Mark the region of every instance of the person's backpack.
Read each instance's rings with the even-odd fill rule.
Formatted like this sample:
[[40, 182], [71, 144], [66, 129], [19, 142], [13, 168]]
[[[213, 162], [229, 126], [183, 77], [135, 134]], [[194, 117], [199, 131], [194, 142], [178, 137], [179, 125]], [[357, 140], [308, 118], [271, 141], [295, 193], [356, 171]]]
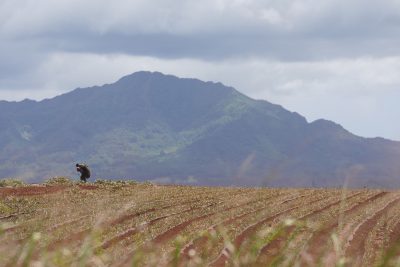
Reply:
[[84, 165], [83, 163], [81, 167], [83, 168], [85, 175], [86, 173], [87, 178], [90, 178], [91, 175], [89, 167], [85, 164]]

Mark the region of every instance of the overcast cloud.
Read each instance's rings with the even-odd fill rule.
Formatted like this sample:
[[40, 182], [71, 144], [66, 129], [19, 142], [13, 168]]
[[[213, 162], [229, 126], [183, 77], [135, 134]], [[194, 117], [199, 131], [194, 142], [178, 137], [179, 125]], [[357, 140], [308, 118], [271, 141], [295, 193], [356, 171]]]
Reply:
[[19, 100], [26, 98], [39, 99], [50, 97], [81, 87], [110, 83], [127, 74], [141, 70], [159, 71], [183, 77], [190, 77], [223, 82], [254, 98], [265, 99], [302, 114], [310, 121], [320, 118], [334, 120], [353, 132], [363, 136], [379, 136], [400, 140], [400, 125], [397, 121], [400, 114], [400, 11], [400, 0], [367, 1], [363, 0], [292, 0], [211, 0], [193, 1], [165, 0], [161, 1], [141, 0], [110, 1], [106, 0], [0, 0], [0, 99]]

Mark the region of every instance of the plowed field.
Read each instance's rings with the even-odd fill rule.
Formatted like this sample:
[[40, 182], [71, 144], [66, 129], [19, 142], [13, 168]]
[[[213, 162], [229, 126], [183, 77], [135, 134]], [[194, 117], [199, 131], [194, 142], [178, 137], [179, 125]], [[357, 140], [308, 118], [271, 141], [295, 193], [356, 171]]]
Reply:
[[11, 188], [0, 188], [0, 266], [338, 266], [395, 266], [399, 263], [400, 247], [400, 191], [324, 189], [292, 189], [167, 186], [144, 184], [109, 184], [34, 186]]

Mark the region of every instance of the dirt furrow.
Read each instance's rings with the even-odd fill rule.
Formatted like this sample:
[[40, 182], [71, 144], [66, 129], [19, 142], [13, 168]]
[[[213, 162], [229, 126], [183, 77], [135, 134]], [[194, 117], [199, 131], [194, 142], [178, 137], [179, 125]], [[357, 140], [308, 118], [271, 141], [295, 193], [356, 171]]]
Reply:
[[[306, 255], [312, 255], [313, 259], [317, 259], [320, 258], [326, 249], [327, 244], [331, 234], [334, 230], [334, 229], [338, 227], [339, 223], [339, 214], [334, 221], [328, 222], [320, 229], [318, 231], [314, 232], [312, 236], [308, 242], [308, 247], [305, 252]], [[381, 192], [367, 198], [361, 202], [356, 203], [348, 209], [343, 211], [343, 217], [346, 217], [353, 213], [357, 210], [359, 210], [370, 204], [370, 202], [375, 200], [388, 194], [385, 192]], [[304, 263], [306, 267], [310, 263]]]
[[[298, 227], [295, 225], [291, 225], [284, 228], [282, 233], [279, 234], [278, 237], [273, 240], [269, 243], [264, 246], [260, 249], [259, 256], [257, 260], [258, 264], [262, 262], [267, 264], [271, 264], [274, 259], [281, 253], [288, 239], [295, 235], [295, 231]], [[312, 211], [296, 219], [302, 221], [303, 221], [319, 214], [330, 209], [335, 206], [339, 205], [342, 201], [346, 201], [359, 195], [359, 193], [355, 193], [343, 199], [340, 199], [322, 207], [318, 209]]]
[[78, 186], [80, 189], [89, 190], [94, 190], [99, 188], [98, 186], [94, 185], [83, 184], [79, 184]]
[[349, 200], [361, 194], [361, 191], [350, 196], [345, 197], [344, 199], [340, 199], [330, 204], [313, 211], [299, 218], [299, 219], [304, 220], [305, 220], [315, 215], [323, 212], [331, 208], [332, 207], [337, 205], [341, 203]]
[[[393, 258], [397, 259], [400, 255], [400, 224], [399, 211], [398, 211], [392, 215], [397, 217], [392, 227], [386, 229], [386, 239], [383, 246], [379, 246], [378, 244], [374, 243], [373, 250], [381, 252], [375, 260], [377, 266], [391, 266], [391, 263], [393, 263]], [[388, 222], [385, 219], [384, 223]], [[385, 248], [381, 251], [379, 250]]]
[[[173, 205], [168, 205], [158, 208], [152, 208], [142, 211], [133, 214], [125, 215], [110, 222], [110, 223], [105, 222], [98, 226], [101, 231], [110, 226], [114, 226], [123, 222], [129, 219], [132, 219], [139, 216], [153, 212], [162, 210], [175, 206]], [[107, 248], [118, 242], [123, 240], [137, 232], [137, 227], [128, 229], [121, 234], [113, 237], [111, 239], [104, 242], [101, 247], [103, 248]], [[187, 209], [177, 213], [173, 213], [156, 218], [147, 223], [142, 225], [150, 226], [162, 219], [192, 211], [199, 209], [205, 208], [211, 206], [209, 204], [205, 206], [195, 207], [191, 207]], [[63, 241], [64, 240], [60, 240], [56, 241], [54, 246], [58, 247], [57, 243], [58, 244], [62, 244], [75, 242], [81, 240], [85, 237], [80, 231], [79, 233], [75, 233], [71, 235], [73, 238], [69, 237]], [[189, 204], [195, 201], [192, 200], [176, 205], [179, 206]], [[86, 229], [85, 232], [90, 232], [90, 229]], [[52, 244], [49, 246], [51, 247], [54, 245]]]
[[[388, 242], [387, 246], [391, 251], [392, 249], [394, 254], [400, 247], [400, 219], [396, 224], [391, 231]], [[397, 252], [396, 254], [398, 254]]]
[[[131, 220], [142, 215], [143, 215], [157, 211], [159, 211], [167, 209], [173, 207], [173, 205], [168, 205], [158, 208], [152, 208], [145, 210], [139, 211], [135, 213], [129, 214], [124, 215], [112, 221], [107, 225], [111, 227], [113, 226], [124, 223], [126, 221]], [[182, 205], [184, 205], [183, 203]]]
[[[171, 228], [163, 233], [159, 235], [151, 241], [151, 242], [155, 244], [159, 244], [164, 242], [167, 241], [173, 237], [178, 235], [181, 231], [191, 224], [198, 221], [202, 220], [216, 214], [218, 212], [213, 212], [205, 215], [199, 216], [186, 221], [179, 224]], [[232, 206], [225, 209], [223, 210], [226, 211], [231, 210], [245, 205], [249, 203], [244, 203], [246, 204], [236, 205]], [[208, 206], [200, 207], [200, 209], [208, 208], [214, 205], [206, 205]]]
[[[1, 235], [0, 240], [0, 266], [12, 262], [22, 263], [27, 252], [32, 263], [60, 261], [63, 265], [78, 265], [85, 247], [90, 252], [86, 263], [107, 266], [175, 266], [179, 267], [202, 266], [290, 266], [294, 265], [303, 267], [326, 266], [332, 267], [340, 260], [346, 260], [348, 266], [392, 266], [400, 255], [400, 191], [395, 190], [387, 191], [371, 189], [342, 190], [338, 188], [332, 189], [320, 189], [236, 188], [148, 185], [139, 183], [133, 186], [88, 183], [69, 185], [54, 184], [50, 186], [36, 185], [26, 188], [0, 188], [0, 208], [4, 211], [0, 216]], [[381, 265], [387, 257], [386, 265]], [[35, 244], [31, 251], [30, 244]]]
[[[245, 240], [252, 236], [261, 226], [269, 222], [271, 222], [280, 216], [288, 213], [303, 206], [298, 204], [297, 206], [291, 207], [259, 221], [254, 224], [249, 226], [244, 230], [235, 238], [234, 242], [235, 248], [239, 248]], [[225, 266], [226, 262], [229, 257], [229, 253], [227, 249], [223, 248], [218, 257], [211, 262], [208, 266], [216, 267]], [[305, 197], [302, 195], [300, 196], [275, 204], [279, 206], [285, 203], [289, 203], [290, 202]], [[321, 200], [327, 198], [325, 197], [312, 201], [317, 202]]]
[[174, 237], [175, 237], [187, 227], [195, 222], [197, 222], [204, 219], [216, 214], [216, 212], [212, 212], [212, 213], [207, 214], [193, 218], [177, 225], [169, 229], [155, 238], [153, 239], [152, 243], [158, 245], [172, 239]]
[[396, 205], [400, 202], [400, 197], [399, 197], [389, 202], [382, 208], [371, 215], [365, 220], [356, 226], [353, 232], [348, 239], [348, 243], [346, 247], [345, 252], [346, 257], [351, 258], [352, 266], [363, 266], [363, 259], [365, 252], [365, 242], [366, 238], [370, 232], [376, 224], [379, 218], [385, 214], [390, 208]]
[[0, 197], [11, 196], [28, 196], [41, 195], [55, 193], [64, 190], [69, 187], [67, 186], [32, 186], [30, 187], [6, 188], [0, 188]]
[[[156, 237], [152, 240], [143, 245], [142, 248], [146, 249], [146, 247], [150, 247], [153, 245], [159, 245], [166, 242], [179, 235], [180, 231], [181, 232], [190, 225], [194, 223], [205, 219], [217, 214], [217, 212], [213, 212], [207, 214], [190, 219], [179, 224], [173, 227], [162, 233]], [[237, 205], [233, 205], [223, 210], [226, 211], [224, 212], [234, 209], [257, 202], [261, 201], [259, 200], [253, 200], [248, 202], [247, 202]], [[125, 260], [124, 260], [119, 264], [116, 266], [123, 266], [129, 262], [136, 250], [135, 250], [128, 255]], [[274, 197], [275, 196], [270, 196], [263, 200], [264, 201]]]
[[[200, 251], [202, 247], [206, 244], [209, 238], [206, 236], [201, 236], [191, 241], [187, 244], [186, 244], [182, 250], [181, 249], [179, 260], [180, 258], [179, 265], [179, 266], [183, 265], [184, 262], [189, 260], [190, 258], [189, 253], [192, 249], [198, 251]], [[226, 226], [249, 215], [266, 209], [266, 207], [264, 207], [242, 214], [219, 223], [212, 226], [208, 229], [208, 233], [212, 233], [211, 232], [216, 230], [219, 226]]]
[[[206, 244], [208, 240], [208, 236], [202, 236], [191, 241], [185, 245], [181, 251], [179, 259], [180, 259], [179, 264], [181, 267], [184, 263], [184, 262], [190, 259], [189, 255], [189, 251], [193, 249], [197, 251], [201, 250], [202, 246]], [[207, 230], [209, 234], [210, 232], [215, 231], [218, 227], [230, 225], [234, 223], [245, 217], [263, 210], [269, 208], [264, 206], [258, 209], [238, 215], [213, 225]], [[278, 194], [277, 195], [271, 196], [267, 198], [263, 199], [256, 200], [237, 206], [237, 208], [246, 205], [269, 200], [267, 203], [269, 203], [271, 199], [273, 199], [278, 196], [283, 196]], [[279, 205], [293, 201], [304, 197], [307, 195], [299, 195], [295, 197], [286, 198], [285, 200], [281, 201]]]
[[[216, 212], [212, 212], [212, 213], [207, 214], [193, 218], [177, 225], [171, 228], [157, 236], [152, 240], [147, 242], [139, 248], [140, 251], [153, 250], [155, 245], [159, 245], [175, 237], [182, 231], [191, 224], [198, 221], [203, 220], [211, 216], [216, 214]], [[117, 266], [123, 266], [127, 265], [137, 251], [138, 250], [135, 250], [130, 252], [126, 258], [121, 262], [116, 265]]]
[[207, 208], [212, 206], [215, 204], [207, 204], [209, 205], [199, 207], [191, 208], [185, 210], [180, 212], [174, 213], [169, 214], [158, 217], [140, 225], [140, 226], [129, 229], [122, 233], [118, 235], [113, 237], [106, 241], [101, 245], [101, 248], [106, 249], [113, 245], [114, 244], [123, 240], [137, 233], [142, 230], [146, 227], [148, 227], [163, 219], [174, 216], [183, 214], [184, 213], [193, 211], [199, 209]]
[[[137, 213], [127, 214], [122, 216], [110, 222], [110, 226], [114, 226], [118, 224], [120, 224], [126, 221], [148, 213], [167, 209], [170, 208], [177, 207], [201, 201], [201, 198], [199, 198], [199, 195], [196, 195], [196, 199], [192, 199], [188, 201], [180, 202], [170, 205], [172, 204], [165, 205], [161, 207], [157, 208], [151, 208], [146, 210], [135, 212]], [[232, 196], [244, 194], [246, 192], [234, 192], [236, 193]], [[183, 199], [187, 199], [187, 197], [181, 197], [181, 196], [176, 200]], [[209, 195], [209, 192], [205, 192], [204, 195]], [[171, 200], [167, 201], [171, 203]]]

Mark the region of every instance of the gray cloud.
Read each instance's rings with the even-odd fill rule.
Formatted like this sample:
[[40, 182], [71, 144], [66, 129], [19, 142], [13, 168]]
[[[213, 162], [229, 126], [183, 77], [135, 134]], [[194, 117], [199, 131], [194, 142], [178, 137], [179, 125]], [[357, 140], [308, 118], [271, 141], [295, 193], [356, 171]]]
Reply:
[[190, 57], [212, 59], [246, 56], [264, 56], [270, 58], [289, 60], [298, 60], [342, 57], [375, 56], [389, 55], [400, 51], [393, 39], [399, 37], [400, 21], [400, 1], [365, 2], [360, 0], [346, 1], [224, 1], [146, 1], [142, 0], [130, 1], [120, 1], [111, 4], [107, 1], [71, 1], [61, 0], [56, 3], [47, 0], [18, 2], [6, 0], [1, 8], [0, 16], [3, 17], [0, 30], [2, 37], [19, 42], [27, 42], [38, 41], [49, 48], [79, 52], [122, 53], [170, 58]]

